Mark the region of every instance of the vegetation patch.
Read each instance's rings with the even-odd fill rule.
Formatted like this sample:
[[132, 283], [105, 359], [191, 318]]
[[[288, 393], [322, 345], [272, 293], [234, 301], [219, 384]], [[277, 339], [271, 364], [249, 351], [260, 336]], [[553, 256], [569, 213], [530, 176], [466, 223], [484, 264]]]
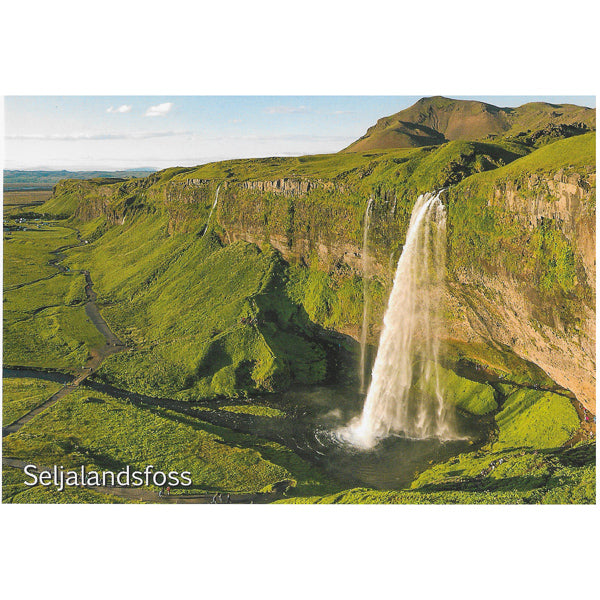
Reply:
[[181, 472], [190, 470], [193, 486], [179, 491], [203, 490], [230, 492], [258, 491], [268, 485], [284, 479], [290, 479], [296, 482], [301, 493], [314, 493], [317, 489], [332, 490], [331, 484], [316, 470], [293, 453], [278, 444], [205, 423], [200, 420], [161, 408], [143, 408], [119, 401], [105, 394], [78, 389], [30, 421], [17, 432], [3, 439], [3, 456], [22, 459], [39, 466], [62, 465], [67, 469], [85, 465], [87, 469], [119, 471], [127, 465], [140, 470], [151, 464], [156, 470]]
[[521, 389], [507, 397], [500, 411], [495, 417], [499, 432], [498, 439], [493, 445], [494, 449], [514, 447], [553, 448], [560, 446], [569, 440], [580, 426], [578, 415], [569, 399], [551, 392], [544, 392], [528, 389]]
[[9, 425], [35, 408], [43, 403], [63, 386], [58, 383], [39, 379], [19, 378], [3, 378], [2, 387], [2, 422], [3, 426]]
[[541, 451], [515, 450], [488, 453], [484, 450], [461, 455], [442, 464], [431, 467], [416, 478], [410, 490], [394, 491], [384, 491], [362, 488], [347, 490], [330, 495], [283, 499], [277, 503], [406, 504], [571, 504], [596, 504], [595, 471], [595, 442], [586, 442], [569, 449], [557, 449]]
[[253, 404], [245, 404], [243, 405], [233, 405], [223, 406], [222, 409], [229, 412], [274, 418], [280, 418], [285, 416], [284, 412], [276, 408]]
[[18, 504], [114, 504], [137, 503], [136, 500], [125, 499], [111, 494], [102, 493], [91, 489], [76, 487], [65, 487], [60, 493], [54, 485], [48, 487], [37, 485], [30, 487], [25, 485], [23, 481], [28, 480], [21, 469], [3, 466], [2, 473], [2, 502]]
[[13, 231], [8, 234], [4, 233], [4, 260], [3, 264], [4, 282], [4, 291], [9, 290], [18, 285], [35, 281], [56, 274], [59, 270], [48, 262], [57, 257], [51, 252], [61, 247], [78, 243], [73, 229], [52, 224], [50, 227], [45, 225], [40, 229], [29, 229], [21, 231]]

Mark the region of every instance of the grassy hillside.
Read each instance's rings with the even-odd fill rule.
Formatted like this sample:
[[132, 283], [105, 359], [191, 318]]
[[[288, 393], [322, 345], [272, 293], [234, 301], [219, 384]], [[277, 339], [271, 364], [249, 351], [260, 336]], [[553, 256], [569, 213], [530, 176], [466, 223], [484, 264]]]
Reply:
[[571, 449], [558, 449], [540, 452], [514, 450], [497, 453], [480, 452], [460, 456], [427, 471], [414, 482], [411, 490], [395, 491], [381, 491], [364, 488], [353, 489], [325, 496], [299, 497], [277, 501], [280, 503], [361, 504], [596, 504], [595, 442], [585, 442]]
[[176, 394], [183, 397], [200, 397], [243, 394], [253, 390], [266, 391], [285, 386], [291, 382], [316, 383], [326, 377], [326, 362], [323, 350], [315, 340], [306, 314], [287, 292], [288, 270], [280, 256], [272, 251], [261, 252], [256, 246], [242, 242], [223, 247], [213, 235], [162, 236], [159, 231], [164, 222], [156, 217], [134, 220], [126, 230], [112, 229], [96, 243], [71, 252], [67, 263], [76, 268], [89, 268], [96, 276], [101, 301], [108, 304], [104, 314], [119, 336], [126, 341], [131, 351], [109, 358], [102, 366], [98, 376], [116, 385], [154, 395]]
[[50, 381], [46, 381], [39, 379], [9, 378], [3, 378], [2, 387], [2, 422], [4, 426], [12, 423], [38, 406], [42, 404], [51, 396], [62, 387], [62, 384]]
[[32, 228], [22, 231], [14, 231], [4, 235], [4, 247], [5, 259], [3, 263], [4, 289], [8, 290], [24, 283], [30, 283], [44, 277], [48, 277], [57, 273], [57, 268], [48, 263], [57, 257], [51, 252], [61, 247], [74, 244], [78, 241], [75, 234], [71, 228], [55, 226], [50, 229], [45, 227], [43, 231]]
[[539, 102], [525, 104], [516, 108], [503, 108], [477, 101], [456, 100], [438, 96], [421, 99], [412, 106], [393, 115], [379, 119], [376, 124], [367, 130], [366, 134], [346, 148], [343, 152], [364, 152], [368, 150], [417, 147], [443, 143], [452, 140], [474, 140], [504, 136], [519, 137], [533, 145], [595, 129], [595, 109], [573, 105], [558, 105]]
[[[342, 329], [358, 325], [362, 314], [362, 278], [353, 272], [328, 273], [307, 255], [308, 264], [287, 264], [277, 252], [240, 243], [225, 246], [214, 233], [201, 237], [217, 186], [223, 177], [230, 187], [221, 190], [214, 225], [216, 234], [228, 242], [224, 229], [230, 221], [244, 227], [260, 229], [295, 237], [346, 237], [358, 244], [362, 236], [362, 217], [367, 193], [399, 197], [392, 222], [373, 226], [372, 241], [374, 249], [398, 251], [415, 194], [515, 160], [529, 150], [520, 145], [453, 142], [440, 147], [366, 155], [339, 155], [215, 163], [192, 169], [170, 169], [141, 180], [112, 184], [100, 180], [63, 182], [40, 211], [69, 216], [89, 244], [70, 251], [67, 266], [91, 270], [107, 320], [132, 351], [113, 356], [103, 364], [99, 376], [112, 383], [155, 395], [176, 393], [182, 396], [230, 395], [284, 387], [293, 381], [312, 383], [325, 380], [328, 373], [319, 327]], [[294, 198], [294, 222], [289, 221], [290, 199], [282, 194], [245, 192], [236, 181], [267, 180], [285, 175], [333, 183], [333, 187], [317, 186], [305, 197]], [[369, 285], [375, 320], [380, 318], [385, 302], [385, 281], [374, 278]], [[185, 185], [191, 179], [216, 181], [189, 202], [179, 193], [199, 194]]]

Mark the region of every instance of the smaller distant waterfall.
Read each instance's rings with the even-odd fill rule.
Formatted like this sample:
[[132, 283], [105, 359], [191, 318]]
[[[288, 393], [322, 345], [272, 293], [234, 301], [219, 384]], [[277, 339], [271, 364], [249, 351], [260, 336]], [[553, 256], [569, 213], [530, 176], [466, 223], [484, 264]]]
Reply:
[[363, 229], [362, 273], [363, 279], [363, 313], [360, 343], [360, 364], [359, 368], [360, 388], [360, 392], [364, 394], [365, 388], [365, 375], [368, 322], [370, 303], [368, 284], [369, 276], [368, 238], [373, 200], [371, 197], [368, 201], [364, 216]]
[[392, 433], [420, 439], [434, 437], [451, 440], [454, 436], [450, 415], [444, 405], [438, 369], [440, 330], [441, 325], [440, 312], [445, 275], [446, 241], [446, 212], [438, 194], [421, 195], [414, 206], [403, 250], [397, 265], [393, 286], [384, 318], [382, 334], [362, 415], [338, 432], [341, 438], [355, 445], [370, 448], [382, 438]]
[[205, 236], [208, 230], [213, 212], [215, 209], [217, 205], [218, 201], [219, 193], [221, 185], [220, 184], [217, 188], [216, 192], [215, 199], [211, 208], [204, 231], [201, 237]]

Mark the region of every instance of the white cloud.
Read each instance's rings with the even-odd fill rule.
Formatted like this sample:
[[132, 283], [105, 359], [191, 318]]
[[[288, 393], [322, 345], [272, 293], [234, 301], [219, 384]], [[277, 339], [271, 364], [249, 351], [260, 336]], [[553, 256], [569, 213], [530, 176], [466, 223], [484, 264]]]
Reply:
[[305, 113], [310, 111], [306, 106], [272, 106], [274, 107], [269, 107], [264, 110], [269, 114], [282, 114]]
[[171, 102], [165, 102], [167, 103], [162, 103], [148, 108], [145, 114], [146, 117], [150, 117], [165, 116], [172, 108], [174, 104]]
[[125, 104], [115, 108], [112, 106], [109, 107], [106, 112], [111, 113], [126, 113], [131, 111], [132, 107], [131, 105], [125, 105]]

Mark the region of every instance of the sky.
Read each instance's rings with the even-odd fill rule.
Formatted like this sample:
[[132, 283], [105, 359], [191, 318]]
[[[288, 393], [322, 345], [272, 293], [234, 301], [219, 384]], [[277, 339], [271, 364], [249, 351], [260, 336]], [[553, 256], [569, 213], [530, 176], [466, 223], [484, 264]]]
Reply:
[[[337, 152], [365, 133], [379, 118], [395, 113], [415, 103], [421, 96], [113, 96], [7, 96], [4, 100], [5, 124], [5, 169], [54, 170], [110, 170], [143, 168], [160, 169], [172, 166], [192, 166], [218, 160], [272, 156], [289, 156]], [[595, 96], [451, 96], [455, 98], [479, 100], [500, 106], [516, 106], [533, 101], [576, 104], [595, 107]]]

